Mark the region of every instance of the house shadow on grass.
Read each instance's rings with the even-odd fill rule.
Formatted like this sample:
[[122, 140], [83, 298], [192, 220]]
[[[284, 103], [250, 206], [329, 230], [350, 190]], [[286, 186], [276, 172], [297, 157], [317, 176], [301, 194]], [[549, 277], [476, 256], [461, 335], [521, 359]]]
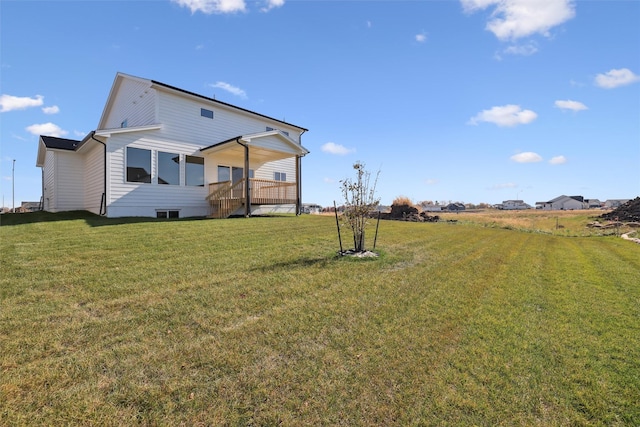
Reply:
[[[209, 218], [203, 217], [171, 218], [131, 217], [109, 218], [91, 213], [91, 212], [79, 210], [54, 213], [42, 211], [23, 213], [7, 213], [0, 215], [0, 226], [8, 226], [47, 222], [83, 220], [91, 227], [111, 226], [116, 225], [140, 223], [171, 222], [186, 222], [206, 220]], [[274, 214], [272, 215], [255, 215], [251, 217], [270, 218], [295, 216], [290, 214], [284, 214], [280, 215]], [[229, 218], [231, 219], [236, 218], [240, 219], [244, 216], [238, 216]]]
[[0, 226], [7, 226], [49, 222], [83, 220], [91, 227], [109, 226], [115, 225], [139, 223], [161, 222], [174, 221], [193, 221], [207, 219], [203, 217], [180, 218], [174, 219], [159, 219], [147, 217], [132, 217], [110, 218], [97, 215], [87, 211], [72, 211], [55, 213], [40, 211], [38, 212], [7, 214], [0, 215]]

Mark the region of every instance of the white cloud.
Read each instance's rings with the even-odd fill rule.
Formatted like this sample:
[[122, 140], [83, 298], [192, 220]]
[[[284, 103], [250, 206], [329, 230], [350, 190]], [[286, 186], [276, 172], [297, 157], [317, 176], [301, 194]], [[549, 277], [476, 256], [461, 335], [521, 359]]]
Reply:
[[558, 156], [556, 156], [551, 158], [549, 161], [550, 164], [555, 165], [565, 164], [567, 161], [566, 157], [562, 155]]
[[556, 100], [554, 105], [558, 108], [565, 110], [579, 111], [586, 110], [589, 108], [584, 104], [580, 102], [576, 101], [568, 100]]
[[49, 107], [43, 107], [42, 110], [45, 114], [55, 114], [59, 113], [60, 110], [58, 106], [56, 105]]
[[186, 7], [190, 9], [192, 14], [199, 12], [206, 14], [220, 14], [242, 12], [246, 11], [246, 5], [244, 0], [170, 0], [173, 2], [183, 7]]
[[425, 43], [427, 40], [427, 36], [424, 32], [415, 35], [415, 40], [419, 43]]
[[513, 40], [539, 33], [548, 37], [550, 29], [571, 19], [575, 16], [574, 0], [461, 0], [464, 12], [471, 13], [491, 7], [495, 8], [485, 28], [492, 32], [499, 40]]
[[468, 124], [476, 125], [480, 122], [487, 122], [495, 124], [502, 127], [512, 127], [517, 125], [530, 123], [537, 118], [537, 114], [530, 110], [523, 110], [519, 105], [508, 104], [510, 105], [492, 107], [491, 109], [482, 111], [469, 120]]
[[322, 144], [321, 150], [324, 152], [331, 154], [342, 155], [346, 155], [352, 153], [356, 151], [355, 149], [349, 149], [339, 144], [337, 144], [332, 142], [328, 142], [323, 145]]
[[246, 92], [243, 90], [237, 87], [225, 82], [219, 82], [221, 81], [209, 85], [214, 88], [219, 88], [224, 90], [232, 94], [240, 97], [244, 99], [248, 98], [247, 97]]
[[514, 183], [503, 183], [501, 184], [496, 184], [489, 188], [491, 190], [495, 190], [510, 189], [518, 187], [518, 185]]
[[6, 112], [16, 110], [23, 110], [31, 107], [35, 107], [43, 105], [43, 96], [37, 94], [34, 98], [26, 97], [18, 97], [6, 94], [2, 94], [0, 97], [0, 112]]
[[87, 134], [87, 132], [75, 130], [74, 129], [73, 134], [77, 137], [84, 138]]
[[57, 137], [65, 136], [68, 132], [62, 129], [58, 126], [50, 122], [42, 124], [35, 124], [27, 127], [26, 130], [30, 133], [37, 136], [42, 135]]
[[595, 84], [602, 88], [610, 89], [640, 81], [640, 76], [636, 75], [630, 70], [626, 68], [620, 69], [613, 69], [603, 74], [598, 74], [595, 79]]
[[336, 180], [332, 178], [326, 177], [323, 180], [323, 182], [330, 184], [332, 184], [336, 182]]
[[538, 50], [538, 46], [533, 40], [525, 44], [512, 45], [504, 49], [503, 53], [511, 55], [515, 55], [528, 56], [535, 54]]
[[541, 156], [536, 153], [532, 152], [524, 152], [511, 156], [511, 160], [516, 162], [519, 163], [532, 163], [539, 162], [543, 160]]
[[437, 179], [431, 179], [433, 178], [425, 180], [425, 184], [430, 185], [434, 185], [439, 183], [439, 180]]
[[261, 11], [266, 12], [270, 11], [269, 10], [283, 6], [285, 2], [285, 0], [266, 0], [266, 6], [261, 9]]

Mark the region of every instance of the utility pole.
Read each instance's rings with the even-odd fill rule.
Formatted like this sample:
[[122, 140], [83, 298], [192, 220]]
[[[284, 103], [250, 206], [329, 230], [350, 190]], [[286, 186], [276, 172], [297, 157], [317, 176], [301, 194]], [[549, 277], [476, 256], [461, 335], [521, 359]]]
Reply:
[[15, 213], [15, 161], [17, 160], [13, 159], [12, 172], [12, 212]]

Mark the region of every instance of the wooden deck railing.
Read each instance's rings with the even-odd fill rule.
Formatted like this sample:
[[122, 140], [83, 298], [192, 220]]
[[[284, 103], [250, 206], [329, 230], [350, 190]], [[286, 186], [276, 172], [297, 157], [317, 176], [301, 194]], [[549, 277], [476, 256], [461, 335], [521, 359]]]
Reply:
[[[245, 181], [241, 180], [232, 184], [231, 181], [218, 182], [209, 184], [209, 193], [206, 199], [209, 201], [211, 208], [211, 216], [217, 218], [225, 218], [245, 204]], [[296, 204], [296, 183], [250, 178], [250, 203], [253, 205], [276, 204]]]
[[251, 191], [251, 204], [296, 204], [296, 183], [261, 179], [250, 179]]

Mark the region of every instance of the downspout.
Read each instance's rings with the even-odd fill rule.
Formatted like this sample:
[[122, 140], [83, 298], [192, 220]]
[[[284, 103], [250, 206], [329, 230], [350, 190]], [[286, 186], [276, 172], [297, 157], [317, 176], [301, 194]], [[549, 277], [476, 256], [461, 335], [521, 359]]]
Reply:
[[251, 199], [250, 192], [249, 164], [249, 146], [240, 142], [240, 136], [235, 141], [240, 145], [244, 147], [245, 156], [244, 157], [244, 168], [245, 190], [245, 211], [244, 216], [248, 218], [250, 215], [250, 203]]
[[99, 140], [94, 137], [96, 131], [91, 131], [90, 138], [98, 142], [103, 145], [104, 156], [103, 171], [103, 192], [101, 197], [101, 201], [99, 213], [100, 216], [106, 215], [107, 207], [106, 201], [107, 181], [107, 148], [105, 143]]

